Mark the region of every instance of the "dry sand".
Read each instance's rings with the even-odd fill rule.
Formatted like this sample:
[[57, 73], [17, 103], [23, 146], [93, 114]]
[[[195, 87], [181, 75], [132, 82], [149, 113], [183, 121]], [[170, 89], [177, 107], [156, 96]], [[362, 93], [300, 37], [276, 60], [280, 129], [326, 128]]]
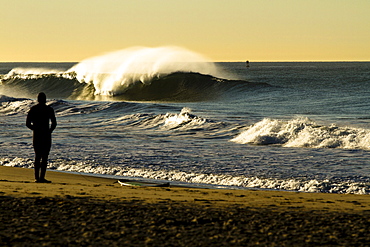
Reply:
[[252, 190], [222, 190], [183, 188], [123, 187], [118, 184], [117, 180], [51, 171], [47, 171], [47, 178], [52, 184], [33, 183], [33, 169], [17, 168], [0, 166], [0, 246], [103, 246], [272, 246], [370, 246], [370, 195], [308, 193]]

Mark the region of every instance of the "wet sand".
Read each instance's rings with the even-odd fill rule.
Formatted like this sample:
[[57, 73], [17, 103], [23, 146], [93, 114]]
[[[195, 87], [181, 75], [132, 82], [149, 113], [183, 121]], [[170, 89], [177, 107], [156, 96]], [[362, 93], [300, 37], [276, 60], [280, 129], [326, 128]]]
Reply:
[[48, 171], [46, 177], [52, 184], [33, 183], [33, 169], [17, 168], [0, 166], [0, 246], [40, 246], [44, 244], [50, 246], [204, 246], [315, 246], [319, 245], [330, 246], [368, 246], [370, 240], [370, 195], [352, 195], [251, 190], [221, 190], [184, 188], [122, 187], [116, 180], [96, 177]]

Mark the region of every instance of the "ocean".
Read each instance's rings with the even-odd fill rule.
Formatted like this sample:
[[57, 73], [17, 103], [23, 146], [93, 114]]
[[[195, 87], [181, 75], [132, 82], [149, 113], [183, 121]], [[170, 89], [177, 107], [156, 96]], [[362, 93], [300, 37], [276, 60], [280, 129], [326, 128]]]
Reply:
[[150, 180], [164, 180], [179, 184], [190, 183], [195, 186], [243, 189], [252, 188], [312, 192], [370, 194], [370, 62], [250, 62], [248, 68], [245, 62], [222, 62], [212, 63], [192, 52], [170, 48], [151, 50], [138, 48], [108, 54], [73, 63], [0, 63], [0, 165], [32, 168], [34, 155], [32, 144], [32, 133], [25, 125], [26, 115], [31, 106], [35, 104], [37, 94], [42, 91], [47, 94], [48, 104], [55, 109], [58, 125], [53, 135], [53, 145], [49, 160], [49, 169], [107, 176], [120, 178], [125, 177]]

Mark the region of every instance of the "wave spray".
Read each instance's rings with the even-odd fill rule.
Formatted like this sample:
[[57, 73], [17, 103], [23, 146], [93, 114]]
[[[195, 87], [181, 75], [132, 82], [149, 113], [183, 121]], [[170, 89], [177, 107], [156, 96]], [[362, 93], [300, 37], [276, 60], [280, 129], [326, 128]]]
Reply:
[[178, 47], [170, 46], [166, 47], [149, 48], [145, 47], [134, 47], [121, 50], [86, 59], [71, 68], [68, 72], [74, 72], [78, 81], [89, 83], [93, 83], [95, 88], [95, 94], [100, 95], [115, 95], [123, 93], [134, 84], [138, 83], [149, 84], [154, 78], [176, 72], [195, 72], [217, 76], [219, 73], [215, 65], [206, 58], [194, 52]]

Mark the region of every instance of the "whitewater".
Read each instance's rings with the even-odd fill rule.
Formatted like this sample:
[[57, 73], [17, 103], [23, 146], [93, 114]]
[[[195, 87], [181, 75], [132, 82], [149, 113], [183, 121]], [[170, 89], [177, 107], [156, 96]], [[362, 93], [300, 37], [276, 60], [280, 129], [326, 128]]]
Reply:
[[53, 145], [49, 162], [49, 169], [107, 176], [162, 180], [196, 185], [242, 189], [251, 188], [314, 192], [370, 194], [370, 62], [251, 62], [248, 68], [244, 62], [222, 62], [214, 63], [200, 54], [178, 47], [133, 47], [89, 58], [77, 63], [0, 63], [0, 165], [33, 168], [32, 134], [25, 126], [26, 113], [35, 102], [37, 93], [43, 91], [48, 97], [48, 104], [55, 109], [58, 125], [53, 136]]

